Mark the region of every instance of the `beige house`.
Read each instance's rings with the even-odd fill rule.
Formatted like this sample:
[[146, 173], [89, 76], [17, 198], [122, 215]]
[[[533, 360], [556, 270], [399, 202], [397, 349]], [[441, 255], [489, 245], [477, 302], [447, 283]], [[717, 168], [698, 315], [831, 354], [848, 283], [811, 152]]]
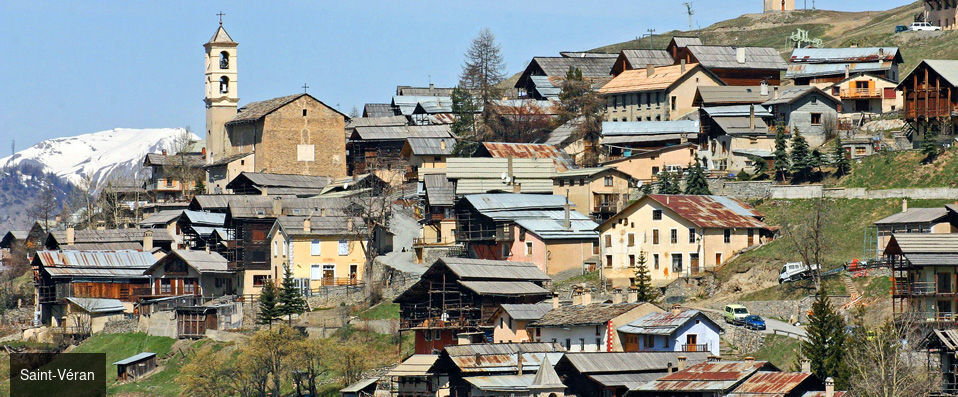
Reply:
[[631, 156], [604, 162], [602, 167], [611, 167], [623, 172], [633, 178], [646, 183], [653, 181], [658, 173], [665, 171], [677, 172], [692, 165], [696, 158], [696, 144], [680, 144], [659, 149], [640, 152]]
[[625, 351], [617, 329], [633, 321], [651, 313], [661, 312], [664, 310], [650, 303], [584, 303], [580, 305], [567, 305], [554, 308], [538, 319], [529, 324], [530, 333], [535, 333], [535, 342], [548, 342], [561, 344], [569, 352], [618, 352]]
[[418, 181], [422, 181], [425, 174], [445, 173], [446, 164], [446, 158], [452, 155], [456, 142], [455, 138], [449, 137], [408, 137], [403, 147], [400, 152], [400, 156], [403, 160], [408, 161], [409, 171]]
[[662, 286], [680, 277], [695, 276], [724, 264], [744, 249], [761, 244], [772, 237], [772, 229], [762, 221], [763, 216], [747, 204], [736, 199], [720, 196], [668, 195], [649, 194], [636, 201], [596, 228], [600, 233], [600, 256], [602, 277], [611, 281], [615, 287], [629, 286], [634, 282], [635, 272], [643, 256], [654, 285]]
[[902, 108], [903, 99], [900, 92], [896, 88], [898, 83], [894, 81], [880, 77], [863, 74], [850, 77], [830, 85], [826, 84], [813, 84], [821, 88], [835, 98], [841, 101], [840, 113], [882, 113], [893, 112]]
[[254, 172], [254, 153], [240, 153], [232, 156], [226, 157], [210, 163], [205, 166], [207, 176], [206, 189], [208, 194], [229, 194], [233, 192], [225, 187], [227, 184], [243, 172], [250, 173]]
[[554, 195], [567, 197], [574, 209], [583, 214], [589, 214], [595, 219], [605, 219], [618, 211], [625, 206], [636, 189], [636, 180], [628, 174], [610, 166], [575, 169], [555, 174], [553, 180]]
[[657, 121], [676, 120], [697, 110], [692, 104], [698, 86], [719, 86], [724, 84], [718, 77], [698, 64], [686, 64], [683, 60], [682, 64], [662, 67], [649, 66], [643, 69], [628, 70], [621, 73], [598, 90], [606, 98], [605, 121]]
[[270, 259], [274, 280], [281, 280], [284, 275], [286, 265], [290, 266], [293, 277], [299, 279], [308, 279], [310, 288], [334, 285], [354, 285], [363, 281], [366, 254], [364, 247], [364, 233], [359, 231], [362, 224], [362, 218], [330, 215], [326, 216], [323, 212], [310, 216], [279, 216], [267, 237], [270, 242]]
[[552, 302], [546, 302], [531, 304], [502, 304], [491, 317], [490, 323], [493, 327], [493, 343], [521, 343], [534, 341], [536, 337], [534, 329], [530, 331], [527, 326], [528, 324], [541, 318], [548, 312], [558, 306], [558, 301], [555, 297]]

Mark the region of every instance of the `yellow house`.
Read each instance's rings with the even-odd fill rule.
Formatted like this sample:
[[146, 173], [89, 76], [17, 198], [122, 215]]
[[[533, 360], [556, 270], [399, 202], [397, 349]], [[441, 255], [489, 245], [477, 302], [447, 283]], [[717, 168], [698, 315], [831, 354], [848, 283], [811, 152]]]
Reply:
[[634, 282], [635, 271], [643, 256], [654, 286], [662, 286], [680, 277], [696, 276], [708, 270], [713, 270], [725, 263], [744, 249], [761, 244], [772, 237], [772, 229], [762, 221], [763, 216], [747, 204], [735, 199], [721, 196], [667, 195], [650, 194], [636, 201], [611, 218], [599, 225], [601, 274], [616, 286], [627, 286]]
[[698, 109], [692, 105], [698, 86], [720, 86], [724, 84], [717, 76], [697, 63], [687, 64], [683, 61], [677, 65], [655, 67], [651, 65], [642, 69], [626, 70], [601, 87], [598, 92], [606, 99], [605, 121], [658, 121], [677, 120]]
[[284, 275], [285, 266], [289, 265], [294, 278], [309, 280], [309, 288], [337, 285], [354, 285], [363, 281], [366, 254], [365, 245], [365, 232], [360, 230], [362, 223], [360, 218], [340, 216], [325, 216], [319, 214], [311, 216], [281, 216], [277, 218], [267, 237], [270, 242], [270, 259], [273, 280], [281, 280]]
[[835, 98], [841, 101], [841, 113], [882, 113], [893, 112], [902, 108], [903, 99], [900, 92], [896, 88], [898, 83], [894, 81], [880, 77], [864, 74], [860, 74], [837, 82], [829, 86], [823, 87], [818, 84], [823, 90]]
[[640, 181], [647, 182], [652, 181], [657, 174], [664, 171], [677, 172], [694, 164], [696, 157], [696, 144], [681, 144], [653, 150], [639, 152], [630, 156], [605, 162], [602, 166], [609, 166], [619, 170]]
[[410, 167], [410, 171], [417, 181], [422, 181], [425, 174], [440, 173], [444, 173], [446, 166], [445, 162], [447, 157], [452, 155], [456, 142], [455, 138], [447, 137], [408, 137], [400, 152], [400, 157], [407, 161]]
[[608, 166], [600, 167], [575, 169], [555, 174], [553, 178], [553, 195], [567, 197], [575, 210], [584, 214], [589, 214], [595, 219], [605, 219], [615, 213], [626, 205], [636, 187], [635, 179], [618, 169]]

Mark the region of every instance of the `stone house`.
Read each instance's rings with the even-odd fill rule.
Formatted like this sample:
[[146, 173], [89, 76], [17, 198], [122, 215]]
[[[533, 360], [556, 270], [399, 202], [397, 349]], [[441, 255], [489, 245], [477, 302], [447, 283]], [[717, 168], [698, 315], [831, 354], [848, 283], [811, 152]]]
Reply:
[[621, 326], [616, 329], [623, 341], [624, 351], [628, 352], [651, 351], [696, 352], [707, 352], [715, 356], [720, 356], [720, 335], [723, 331], [722, 327], [698, 310], [673, 309], [665, 312], [651, 313]]
[[493, 327], [492, 341], [495, 343], [516, 343], [531, 342], [536, 340], [535, 328], [530, 329], [528, 325], [532, 322], [539, 320], [548, 312], [558, 306], [557, 298], [553, 298], [553, 302], [544, 302], [532, 304], [502, 304], [492, 316], [490, 322]]
[[681, 62], [681, 64], [661, 67], [649, 66], [643, 69], [626, 70], [601, 87], [598, 91], [606, 100], [605, 121], [657, 121], [676, 120], [696, 110], [692, 105], [697, 86], [718, 86], [724, 84], [718, 77], [698, 64]]
[[567, 197], [575, 210], [584, 213], [588, 213], [594, 220], [601, 221], [616, 213], [627, 204], [632, 196], [637, 190], [636, 184], [637, 180], [624, 172], [610, 166], [583, 168], [575, 169], [555, 174], [553, 178], [553, 195]]
[[591, 303], [589, 304], [559, 306], [549, 311], [539, 319], [527, 324], [536, 342], [549, 342], [563, 346], [568, 352], [604, 352], [623, 351], [622, 341], [615, 330], [624, 325], [647, 314], [663, 311], [651, 303], [619, 303], [615, 304]]
[[86, 298], [66, 297], [65, 315], [64, 319], [59, 322], [60, 326], [70, 331], [66, 333], [98, 333], [102, 331], [107, 323], [113, 321], [121, 320], [125, 318], [125, 307], [123, 303], [117, 299], [99, 298]]
[[958, 5], [954, 2], [935, 0], [923, 0], [925, 16], [925, 20], [935, 25], [939, 26], [944, 30], [953, 30], [958, 29]]
[[150, 279], [151, 290], [150, 297], [166, 297], [188, 295], [211, 297], [217, 297], [238, 293], [235, 271], [229, 269], [226, 258], [218, 253], [198, 250], [174, 250], [160, 259], [144, 272]]
[[716, 269], [744, 249], [762, 244], [772, 238], [772, 229], [762, 221], [763, 216], [748, 204], [733, 198], [719, 196], [671, 195], [649, 194], [634, 202], [612, 217], [599, 225], [601, 272], [602, 277], [611, 281], [614, 286], [622, 287], [634, 284], [635, 272], [643, 256], [653, 284], [657, 286], [665, 285], [679, 277], [697, 276], [708, 270]]
[[762, 105], [768, 107], [775, 118], [773, 122], [783, 124], [786, 128], [786, 133], [790, 134], [798, 130], [812, 148], [821, 146], [827, 140], [826, 133], [829, 128], [833, 131], [837, 128], [838, 110], [840, 103], [837, 99], [814, 86], [793, 86], [780, 90], [776, 98], [766, 101]]

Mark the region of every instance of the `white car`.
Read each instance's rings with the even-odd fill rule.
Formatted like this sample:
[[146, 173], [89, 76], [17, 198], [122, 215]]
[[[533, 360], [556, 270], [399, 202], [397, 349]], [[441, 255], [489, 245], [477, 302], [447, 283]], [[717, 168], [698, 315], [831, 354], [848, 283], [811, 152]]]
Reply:
[[812, 277], [812, 272], [821, 269], [818, 264], [813, 265], [810, 267], [801, 262], [792, 262], [784, 264], [780, 271], [779, 280], [779, 284], [800, 280]]
[[943, 29], [939, 26], [935, 26], [927, 22], [915, 22], [910, 25], [908, 29], [911, 31], [939, 31]]

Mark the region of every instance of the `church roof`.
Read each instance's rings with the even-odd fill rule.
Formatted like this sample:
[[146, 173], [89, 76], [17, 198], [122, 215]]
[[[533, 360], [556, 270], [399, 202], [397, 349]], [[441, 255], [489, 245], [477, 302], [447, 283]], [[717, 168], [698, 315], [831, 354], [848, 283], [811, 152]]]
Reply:
[[338, 113], [343, 115], [348, 121], [349, 117], [306, 93], [294, 94], [257, 102], [252, 102], [239, 109], [238, 114], [226, 124], [229, 125], [250, 122], [254, 122], [303, 96], [306, 96], [320, 103]]
[[221, 44], [238, 44], [233, 41], [222, 25], [220, 25], [210, 40], [207, 44], [214, 44], [212, 43]]

